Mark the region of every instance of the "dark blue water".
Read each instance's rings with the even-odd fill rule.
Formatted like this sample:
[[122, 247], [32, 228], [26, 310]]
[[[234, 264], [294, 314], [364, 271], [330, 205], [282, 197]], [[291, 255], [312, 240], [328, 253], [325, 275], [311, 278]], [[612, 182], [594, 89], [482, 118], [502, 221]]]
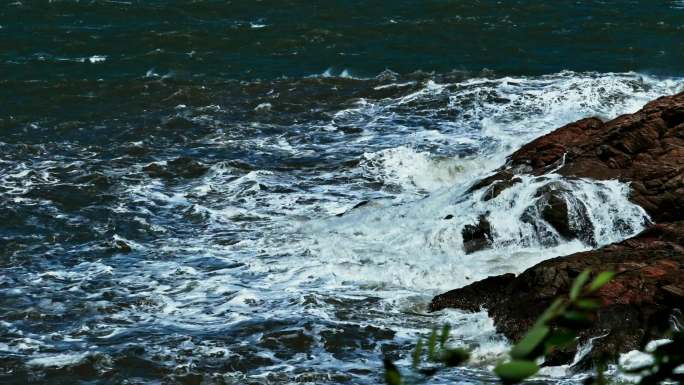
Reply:
[[[592, 115], [606, 119], [635, 110], [650, 99], [684, 89], [684, 2], [680, 1], [326, 1], [10, 1], [0, 3], [0, 384], [155, 384], [378, 383], [384, 354], [406, 367], [412, 341], [434, 325], [449, 322], [455, 325], [451, 343], [473, 349], [474, 361], [436, 381], [492, 381], [486, 367], [502, 357], [508, 346], [484, 314], [426, 313], [430, 296], [497, 272], [517, 272], [541, 260], [589, 247], [576, 243], [536, 244], [511, 227], [504, 214], [526, 201], [511, 197], [485, 207], [464, 191], [473, 180], [501, 165], [506, 155], [529, 140], [573, 120]], [[586, 184], [576, 187], [603, 227], [601, 243], [613, 242], [638, 230], [642, 212], [625, 200], [627, 186]], [[484, 210], [500, 211], [497, 247], [491, 252], [464, 256], [459, 229]], [[580, 381], [565, 372], [558, 377], [545, 373], [544, 381]], [[620, 233], [610, 226], [617, 222], [634, 224]], [[336, 216], [369, 199], [370, 203], [341, 217]], [[522, 195], [535, 184], [527, 180], [517, 191]], [[446, 214], [456, 214], [453, 222], [442, 221]]]
[[32, 114], [31, 106], [56, 114], [72, 112], [95, 114], [143, 107], [130, 105], [129, 94], [141, 94], [140, 84], [147, 78], [164, 78], [179, 85], [218, 84], [231, 80], [252, 81], [256, 79], [297, 78], [327, 71], [336, 75], [345, 70], [355, 77], [374, 77], [387, 68], [403, 75], [420, 71], [441, 74], [455, 72], [471, 76], [488, 70], [501, 75], [542, 75], [564, 70], [614, 72], [635, 71], [665, 76], [680, 75], [684, 55], [682, 3], [678, 1], [572, 1], [550, 2], [511, 1], [327, 1], [316, 5], [308, 1], [45, 1], [5, 2], [0, 10], [0, 70], [2, 77], [3, 114]]
[[[322, 72], [329, 68], [339, 71], [347, 69], [357, 76], [372, 77], [388, 68], [400, 73], [465, 71], [478, 72], [487, 69], [506, 74], [538, 75], [568, 69], [579, 71], [643, 71], [666, 75], [679, 74], [683, 57], [681, 3], [677, 1], [562, 1], [550, 3], [523, 1], [451, 1], [447, 0], [411, 1], [327, 1], [316, 4], [306, 1], [72, 1], [5, 3], [2, 10], [2, 67], [13, 80], [106, 80], [139, 78], [151, 69], [160, 74], [191, 81], [288, 77], [299, 77]], [[78, 61], [96, 55], [106, 56], [107, 60], [94, 67]]]

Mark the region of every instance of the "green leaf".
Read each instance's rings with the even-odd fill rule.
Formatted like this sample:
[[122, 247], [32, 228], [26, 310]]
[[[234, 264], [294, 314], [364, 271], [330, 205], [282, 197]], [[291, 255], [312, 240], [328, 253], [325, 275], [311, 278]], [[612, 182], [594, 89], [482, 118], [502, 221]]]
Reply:
[[599, 308], [601, 304], [597, 301], [598, 300], [581, 298], [576, 301], [575, 304], [578, 308], [586, 310], [594, 310]]
[[607, 368], [607, 365], [605, 359], [599, 359], [599, 360], [596, 364], [596, 373], [595, 384], [598, 385], [606, 385], [607, 381], [604, 374]]
[[435, 329], [433, 329], [428, 341], [428, 358], [433, 361], [434, 361], [437, 342], [437, 333]]
[[423, 348], [423, 343], [422, 339], [419, 339], [413, 352], [412, 357], [412, 368], [417, 369], [420, 364], [421, 357]]
[[566, 330], [554, 330], [551, 334], [546, 340], [545, 344], [546, 346], [546, 352], [549, 353], [558, 348], [564, 347], [574, 342], [577, 336], [574, 332]]
[[385, 373], [385, 381], [387, 385], [401, 385], [402, 381], [401, 380], [401, 375], [398, 369], [390, 359], [384, 359]]
[[593, 280], [588, 289], [589, 294], [598, 290], [606, 284], [614, 277], [615, 273], [613, 272], [606, 271], [601, 273]]
[[582, 289], [589, 279], [591, 271], [587, 269], [580, 273], [573, 283], [570, 292], [569, 296], [571, 301], [575, 301], [581, 293]]
[[440, 338], [440, 346], [442, 349], [445, 345], [448, 339], [450, 332], [450, 325], [448, 324], [444, 324], [442, 330], [442, 332]]
[[567, 311], [562, 314], [558, 321], [558, 325], [569, 328], [573, 330], [579, 330], [584, 329], [591, 326], [592, 322], [589, 314], [585, 312], [581, 311]]
[[532, 376], [538, 372], [539, 368], [536, 362], [524, 360], [512, 360], [512, 361], [498, 365], [494, 370], [495, 374], [506, 384], [513, 384], [518, 383]]
[[464, 349], [459, 348], [455, 349], [451, 349], [445, 350], [442, 354], [441, 360], [446, 366], [451, 367], [459, 366], [468, 360], [470, 356], [469, 352]]
[[564, 311], [565, 307], [565, 301], [561, 298], [557, 298], [542, 314], [536, 321], [534, 327], [544, 325], [551, 320], [556, 317], [560, 312]]
[[533, 358], [530, 356], [538, 346], [539, 347], [551, 330], [546, 326], [535, 326], [511, 349], [511, 358], [518, 359]]

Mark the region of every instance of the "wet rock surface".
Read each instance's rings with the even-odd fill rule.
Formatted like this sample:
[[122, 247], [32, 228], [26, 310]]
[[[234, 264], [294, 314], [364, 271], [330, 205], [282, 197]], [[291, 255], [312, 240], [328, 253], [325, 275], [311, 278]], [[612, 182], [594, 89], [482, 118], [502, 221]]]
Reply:
[[[538, 190], [536, 195], [539, 199], [535, 203], [535, 207], [538, 211], [541, 218], [554, 228], [560, 236], [567, 240], [580, 239], [584, 244], [596, 246], [596, 242], [594, 238], [594, 227], [588, 216], [587, 209], [584, 203], [574, 198], [569, 191], [552, 183], [550, 183]], [[572, 204], [568, 204], [568, 200], [572, 200]]]
[[466, 225], [462, 230], [463, 245], [464, 251], [468, 254], [485, 249], [490, 248], [492, 243], [491, 225], [484, 214], [478, 218], [478, 222], [476, 224]]
[[483, 200], [486, 201], [496, 198], [502, 192], [506, 189], [518, 183], [522, 183], [522, 179], [518, 177], [512, 177], [511, 179], [505, 180], [495, 180], [487, 189], [483, 196]]
[[507, 165], [491, 176], [475, 184], [471, 190], [499, 185], [504, 186], [512, 181], [517, 173], [540, 175], [553, 171], [568, 177], [592, 178], [597, 180], [616, 179], [631, 183], [632, 189], [631, 199], [644, 208], [657, 223], [684, 219], [684, 92], [676, 95], [660, 98], [647, 104], [643, 109], [633, 114], [624, 115], [605, 123], [596, 118], [584, 119], [564, 126], [527, 144], [511, 156]]
[[[430, 309], [434, 311], [446, 308], [457, 308], [470, 311], [477, 311], [484, 306], [495, 323], [497, 330], [513, 340], [520, 339], [556, 297], [566, 295], [574, 278], [587, 267], [596, 272], [605, 270], [617, 272], [615, 278], [597, 293], [603, 306], [593, 327], [580, 335], [583, 342], [591, 337], [604, 336], [595, 340], [593, 356], [605, 354], [613, 358], [619, 353], [639, 348], [642, 343], [661, 337], [670, 326], [670, 316], [684, 305], [684, 222], [655, 225], [631, 239], [595, 250], [547, 260], [527, 270], [516, 277], [512, 274], [490, 277], [467, 286], [436, 296], [430, 304]], [[571, 353], [564, 358], [573, 358]]]
[[[529, 143], [511, 156], [507, 165], [491, 176], [475, 184], [470, 192], [486, 188], [483, 199], [491, 199], [513, 184], [517, 174], [543, 175], [552, 171], [568, 178], [617, 179], [631, 184], [631, 200], [645, 209], [656, 223], [633, 238], [595, 250], [547, 260], [527, 270], [516, 277], [511, 274], [488, 278], [465, 287], [436, 296], [430, 306], [432, 311], [449, 308], [477, 311], [484, 307], [495, 322], [497, 330], [513, 340], [520, 339], [555, 297], [567, 294], [570, 284], [582, 270], [589, 268], [594, 272], [615, 271], [617, 276], [597, 294], [603, 306], [594, 325], [581, 334], [580, 344], [595, 336], [591, 358], [602, 356], [615, 357], [620, 353], [639, 348], [649, 340], [661, 338], [670, 327], [671, 317], [684, 307], [684, 93], [655, 100], [636, 113], [622, 116], [605, 123], [595, 118], [584, 119], [560, 128]], [[569, 194], [551, 183], [539, 189], [536, 202], [531, 208], [562, 237], [568, 240], [579, 239], [588, 245], [595, 245], [593, 224], [586, 219], [586, 208], [580, 201], [568, 205]], [[464, 243], [482, 244], [482, 225], [464, 229]], [[551, 364], [567, 363], [572, 360], [575, 349], [569, 349], [546, 359]], [[480, 223], [486, 222], [486, 218], [480, 218]]]

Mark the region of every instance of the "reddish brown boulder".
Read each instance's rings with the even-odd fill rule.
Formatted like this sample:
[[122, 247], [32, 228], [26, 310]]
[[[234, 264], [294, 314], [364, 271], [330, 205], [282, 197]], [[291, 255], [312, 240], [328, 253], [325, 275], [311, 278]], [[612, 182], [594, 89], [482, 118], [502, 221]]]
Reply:
[[604, 336], [594, 341], [594, 355], [607, 354], [611, 356], [640, 347], [642, 343], [661, 337], [670, 326], [670, 317], [677, 307], [684, 307], [684, 221], [670, 224], [655, 225], [631, 239], [596, 250], [547, 260], [527, 270], [515, 278], [512, 274], [488, 278], [465, 287], [436, 296], [430, 304], [430, 309], [457, 308], [474, 312], [484, 306], [495, 323], [497, 330], [513, 340], [518, 340], [532, 326], [536, 319], [550, 304], [554, 298], [567, 294], [570, 284], [579, 273], [588, 268], [594, 271], [613, 271], [617, 273], [614, 279], [597, 293], [603, 305], [595, 325], [582, 334], [581, 340], [585, 341], [592, 336]]

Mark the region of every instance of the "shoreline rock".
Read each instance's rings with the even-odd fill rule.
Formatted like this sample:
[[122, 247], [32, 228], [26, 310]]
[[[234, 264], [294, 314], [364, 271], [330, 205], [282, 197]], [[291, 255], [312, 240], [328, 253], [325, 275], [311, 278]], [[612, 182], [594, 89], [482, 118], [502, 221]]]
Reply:
[[[590, 337], [604, 336], [594, 341], [593, 357], [606, 356], [615, 359], [617, 354], [637, 349], [650, 340], [661, 338], [670, 326], [670, 317], [676, 308], [684, 306], [684, 221], [670, 224], [655, 225], [631, 239], [595, 250], [547, 260], [525, 271], [518, 276], [512, 274], [490, 277], [467, 286], [436, 296], [429, 305], [431, 311], [447, 308], [457, 308], [468, 311], [478, 311], [484, 307], [495, 324], [498, 331], [512, 340], [519, 340], [556, 297], [566, 294], [573, 279], [586, 268], [590, 268], [596, 273], [606, 269], [617, 273], [614, 279], [598, 292], [597, 296], [602, 304], [595, 325], [580, 335], [580, 342], [586, 342]], [[573, 358], [575, 349], [571, 349], [561, 356], [551, 357], [553, 363], [566, 363]]]
[[645, 209], [655, 222], [670, 222], [684, 219], [684, 92], [676, 95], [659, 98], [647, 104], [638, 112], [621, 116], [605, 123], [596, 118], [583, 119], [560, 128], [529, 143], [511, 155], [507, 164], [492, 175], [475, 184], [470, 191], [496, 185], [498, 193], [511, 185], [517, 174], [541, 175], [553, 171], [566, 177], [585, 178], [599, 180], [615, 179], [632, 184], [631, 200]]
[[[429, 305], [432, 311], [448, 308], [477, 311], [484, 307], [494, 321], [497, 330], [513, 340], [521, 338], [552, 300], [568, 292], [570, 283], [584, 269], [589, 268], [596, 273], [607, 270], [617, 272], [616, 278], [597, 293], [603, 306], [594, 325], [581, 334], [579, 344], [592, 339], [593, 351], [588, 358], [605, 357], [616, 359], [618, 354], [637, 349], [650, 340], [661, 338], [670, 326], [671, 317], [679, 310], [684, 310], [684, 92], [676, 95], [656, 99], [634, 114], [624, 115], [605, 123], [596, 118], [583, 119], [560, 128], [527, 144], [510, 156], [507, 164], [492, 175], [473, 185], [470, 192], [487, 188], [486, 197], [495, 196], [514, 184], [518, 174], [542, 175], [552, 171], [568, 178], [615, 179], [632, 184], [630, 199], [645, 209], [656, 224], [630, 239], [594, 250], [551, 259], [531, 267], [516, 277], [512, 274], [490, 277], [467, 286], [436, 296]], [[580, 239], [586, 244], [594, 244], [591, 228], [574, 228], [568, 225], [568, 206], [562, 198], [563, 191], [548, 185], [539, 190], [541, 217], [567, 239]], [[547, 364], [569, 363], [577, 347], [547, 357]], [[482, 240], [482, 232], [472, 231]], [[479, 228], [486, 219], [481, 217]]]

